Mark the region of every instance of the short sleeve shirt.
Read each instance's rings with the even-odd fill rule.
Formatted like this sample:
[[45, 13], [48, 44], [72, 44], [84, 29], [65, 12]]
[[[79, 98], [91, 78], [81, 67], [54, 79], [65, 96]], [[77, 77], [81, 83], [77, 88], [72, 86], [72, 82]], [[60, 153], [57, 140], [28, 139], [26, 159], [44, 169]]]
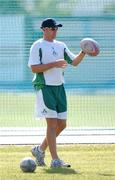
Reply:
[[[69, 65], [70, 63], [71, 65], [73, 58], [74, 60], [75, 56], [68, 48], [65, 43], [55, 40], [52, 42], [47, 41], [43, 39], [40, 39], [35, 42], [34, 42], [32, 46], [31, 46], [29, 59], [28, 64], [29, 67], [31, 67], [31, 65], [47, 64], [50, 63], [55, 62], [61, 59], [63, 59], [67, 61]], [[52, 68], [48, 70], [43, 72], [42, 75], [39, 73], [34, 75], [34, 80], [40, 75], [42, 79], [42, 80], [38, 81], [41, 83], [41, 82], [47, 85], [60, 85], [64, 83], [64, 74], [63, 76], [64, 69], [62, 68]], [[41, 49], [41, 53], [40, 55], [40, 51]], [[39, 83], [38, 84], [39, 86]]]

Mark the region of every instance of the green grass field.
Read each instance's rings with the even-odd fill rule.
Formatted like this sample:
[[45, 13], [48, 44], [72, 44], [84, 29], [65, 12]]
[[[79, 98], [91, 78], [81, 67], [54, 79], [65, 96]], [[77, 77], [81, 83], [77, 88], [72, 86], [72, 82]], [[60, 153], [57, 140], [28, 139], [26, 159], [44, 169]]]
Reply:
[[[67, 97], [68, 97], [68, 126], [79, 127], [114, 127], [115, 125], [115, 94], [99, 95], [77, 95], [71, 94], [69, 93]], [[3, 127], [34, 127], [46, 125], [44, 121], [38, 121], [34, 118], [34, 114], [35, 94], [33, 93], [6, 93], [2, 92], [4, 93], [0, 93], [0, 126]]]
[[46, 159], [47, 167], [37, 167], [36, 171], [33, 173], [23, 173], [20, 168], [19, 165], [20, 165], [20, 161], [25, 157], [32, 157], [31, 153], [30, 152], [31, 146], [0, 146], [0, 180], [54, 180], [106, 180], [114, 180], [115, 178], [115, 144], [107, 145], [93, 145], [89, 144], [91, 145], [76, 145], [58, 146], [58, 150], [60, 157], [66, 161], [70, 162], [72, 166], [71, 168], [50, 168], [50, 155], [48, 149], [46, 152]]

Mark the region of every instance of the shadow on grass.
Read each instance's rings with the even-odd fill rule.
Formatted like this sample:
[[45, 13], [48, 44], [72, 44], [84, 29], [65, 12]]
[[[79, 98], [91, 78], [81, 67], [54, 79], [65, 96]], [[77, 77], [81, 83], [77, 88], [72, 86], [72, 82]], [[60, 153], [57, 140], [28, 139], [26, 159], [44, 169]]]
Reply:
[[36, 174], [36, 172], [27, 172], [21, 171], [22, 173], [29, 174]]
[[109, 176], [107, 177], [111, 176], [115, 176], [115, 173], [108, 173], [104, 172], [102, 173], [98, 173], [98, 175], [103, 176]]
[[76, 171], [75, 170], [70, 168], [71, 169], [67, 168], [63, 168], [60, 167], [56, 168], [44, 169], [45, 172], [51, 174], [55, 173], [54, 174], [56, 173], [61, 174], [71, 175], [69, 174], [82, 174], [80, 172]]

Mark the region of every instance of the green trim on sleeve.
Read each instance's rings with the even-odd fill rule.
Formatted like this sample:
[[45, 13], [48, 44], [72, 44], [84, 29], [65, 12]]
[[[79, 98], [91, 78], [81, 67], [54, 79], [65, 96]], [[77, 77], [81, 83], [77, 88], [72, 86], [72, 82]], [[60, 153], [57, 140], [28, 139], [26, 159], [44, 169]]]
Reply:
[[72, 60], [68, 55], [66, 51], [66, 48], [64, 48], [64, 60], [66, 60], [68, 64], [72, 64]]
[[44, 87], [45, 83], [45, 81], [43, 73], [36, 73], [34, 78], [32, 82], [35, 90], [38, 90]]
[[43, 73], [36, 73], [34, 78], [32, 82], [33, 85], [35, 90], [38, 90], [44, 87], [45, 83], [45, 81]]
[[[44, 87], [45, 83], [45, 80], [43, 72], [39, 73], [36, 73], [32, 82], [35, 90], [38, 90]], [[40, 62], [42, 65], [42, 49], [40, 48], [39, 50]]]

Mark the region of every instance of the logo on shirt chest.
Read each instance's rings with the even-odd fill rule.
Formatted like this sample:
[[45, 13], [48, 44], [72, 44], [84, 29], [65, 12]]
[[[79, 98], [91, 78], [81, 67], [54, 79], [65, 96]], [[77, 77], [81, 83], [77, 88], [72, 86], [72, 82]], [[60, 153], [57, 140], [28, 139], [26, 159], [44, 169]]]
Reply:
[[55, 50], [53, 46], [52, 48], [52, 52], [53, 56], [58, 56], [58, 54]]

